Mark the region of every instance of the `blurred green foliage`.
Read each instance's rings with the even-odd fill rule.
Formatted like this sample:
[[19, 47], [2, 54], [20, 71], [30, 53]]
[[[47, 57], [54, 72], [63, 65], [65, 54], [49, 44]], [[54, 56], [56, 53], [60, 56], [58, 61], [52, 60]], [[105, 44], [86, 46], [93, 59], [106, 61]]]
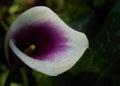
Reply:
[[[0, 5], [0, 86], [74, 86], [78, 85], [83, 86], [120, 86], [120, 78], [119, 80], [120, 74], [120, 24], [120, 0], [10, 0], [1, 0]], [[14, 67], [8, 67], [8, 65], [5, 58], [4, 51], [4, 39], [6, 32], [9, 28], [8, 28], [10, 25], [16, 18], [18, 16], [23, 12], [29, 8], [34, 7], [32, 6], [37, 6], [44, 5], [49, 7], [55, 11], [68, 25], [79, 31], [86, 33], [90, 42], [90, 47], [85, 53], [82, 57], [73, 68], [66, 72], [56, 77], [50, 77], [30, 69], [27, 67], [22, 68]]]

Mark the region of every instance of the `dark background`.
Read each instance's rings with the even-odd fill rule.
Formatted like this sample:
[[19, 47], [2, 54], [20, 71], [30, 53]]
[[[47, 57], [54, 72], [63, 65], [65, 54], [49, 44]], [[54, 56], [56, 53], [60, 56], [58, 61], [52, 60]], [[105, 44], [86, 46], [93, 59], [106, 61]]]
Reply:
[[[120, 0], [1, 0], [0, 3], [0, 86], [120, 86]], [[74, 67], [68, 71], [56, 77], [50, 77], [42, 74], [31, 69], [26, 66], [21, 68], [16, 65], [12, 66], [8, 66], [4, 52], [4, 38], [7, 31], [8, 31], [11, 24], [21, 13], [30, 8], [34, 6], [40, 6], [42, 5], [47, 6], [51, 8], [58, 16], [70, 26], [75, 29], [79, 31], [84, 32], [87, 36], [89, 40], [90, 46], [89, 48]]]

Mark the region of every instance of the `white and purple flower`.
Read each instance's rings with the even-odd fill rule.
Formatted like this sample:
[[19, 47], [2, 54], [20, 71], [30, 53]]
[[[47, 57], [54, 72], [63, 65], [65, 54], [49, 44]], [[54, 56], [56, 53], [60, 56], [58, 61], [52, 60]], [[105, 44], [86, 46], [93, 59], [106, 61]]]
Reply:
[[89, 45], [88, 40], [85, 34], [74, 30], [65, 24], [53, 11], [46, 7], [42, 6], [37, 6], [39, 7], [34, 7], [28, 10], [19, 16], [11, 26], [10, 29], [7, 34], [5, 40], [5, 53], [7, 58], [10, 59], [11, 53], [13, 53], [22, 61], [31, 68], [36, 70], [47, 75], [51, 76], [55, 76], [60, 74], [68, 70], [75, 65], [75, 64], [80, 58], [88, 47]]

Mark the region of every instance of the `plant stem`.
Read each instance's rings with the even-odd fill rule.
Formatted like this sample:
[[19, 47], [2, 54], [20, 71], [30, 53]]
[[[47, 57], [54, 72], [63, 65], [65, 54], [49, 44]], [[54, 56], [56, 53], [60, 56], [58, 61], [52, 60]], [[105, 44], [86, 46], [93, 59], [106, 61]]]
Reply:
[[27, 75], [27, 71], [25, 67], [21, 67], [23, 68], [20, 68], [20, 72], [21, 74], [24, 86], [29, 86], [28, 81]]

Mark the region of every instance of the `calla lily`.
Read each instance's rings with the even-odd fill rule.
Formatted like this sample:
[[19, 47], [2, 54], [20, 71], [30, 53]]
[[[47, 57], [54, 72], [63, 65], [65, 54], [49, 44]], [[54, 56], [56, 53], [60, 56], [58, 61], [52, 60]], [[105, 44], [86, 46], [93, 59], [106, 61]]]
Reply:
[[62, 21], [52, 10], [47, 7], [41, 6], [36, 6], [38, 7], [34, 7], [26, 11], [22, 14], [14, 21], [9, 30], [6, 36], [5, 41], [5, 53], [7, 58], [10, 59], [10, 54], [13, 53], [22, 61], [28, 66], [33, 69], [47, 75], [52, 76], [56, 76], [68, 70], [75, 65], [75, 64], [80, 58], [88, 47], [88, 40], [85, 34], [77, 31], [71, 28]]

